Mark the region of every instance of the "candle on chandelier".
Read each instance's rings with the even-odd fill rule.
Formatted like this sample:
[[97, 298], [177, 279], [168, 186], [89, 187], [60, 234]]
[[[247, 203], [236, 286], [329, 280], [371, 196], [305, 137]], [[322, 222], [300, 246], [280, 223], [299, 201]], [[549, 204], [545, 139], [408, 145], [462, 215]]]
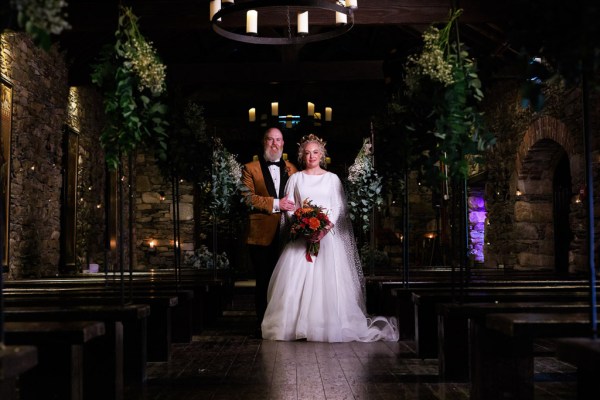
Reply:
[[307, 105], [307, 115], [310, 116], [314, 116], [314, 110], [315, 108], [314, 103], [310, 102], [308, 102]]
[[271, 105], [271, 115], [274, 116], [278, 116], [278, 102], [272, 102]]
[[250, 108], [248, 112], [249, 112], [249, 121], [251, 122], [255, 122], [256, 120], [256, 109], [254, 108]]
[[257, 34], [257, 22], [258, 14], [256, 10], [249, 10], [248, 12], [247, 10], [246, 21], [246, 33], [251, 34]]
[[332, 108], [330, 107], [326, 107], [325, 110], [325, 121], [332, 121]]
[[[345, 13], [337, 12], [336, 13], [336, 24], [339, 25], [343, 25], [347, 24], [347, 16]], [[341, 5], [345, 7], [346, 6], [346, 2], [344, 0], [340, 0], [339, 3]]]
[[[211, 22], [214, 16], [221, 8], [221, 0], [211, 0], [210, 5], [210, 18]], [[220, 17], [217, 21], [221, 21]]]
[[303, 36], [308, 35], [309, 24], [308, 21], [308, 11], [303, 11], [305, 12], [299, 12], [297, 15], [297, 30], [298, 34]]

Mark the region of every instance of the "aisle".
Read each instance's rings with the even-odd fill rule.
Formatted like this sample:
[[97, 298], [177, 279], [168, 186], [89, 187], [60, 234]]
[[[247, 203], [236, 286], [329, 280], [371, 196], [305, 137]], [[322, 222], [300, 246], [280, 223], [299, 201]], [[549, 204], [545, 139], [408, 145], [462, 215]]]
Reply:
[[[437, 359], [422, 360], [415, 357], [413, 343], [409, 341], [394, 343], [351, 343], [279, 342], [265, 341], [252, 337], [254, 322], [252, 287], [239, 286], [236, 290], [232, 304], [215, 326], [195, 337], [192, 343], [174, 345], [172, 360], [167, 363], [150, 363], [148, 371], [148, 381], [144, 388], [129, 389], [125, 400], [262, 399], [311, 399], [441, 399], [468, 400], [469, 383], [438, 382]], [[536, 362], [537, 381], [536, 386], [536, 400], [575, 399], [573, 370], [551, 357], [540, 357]]]

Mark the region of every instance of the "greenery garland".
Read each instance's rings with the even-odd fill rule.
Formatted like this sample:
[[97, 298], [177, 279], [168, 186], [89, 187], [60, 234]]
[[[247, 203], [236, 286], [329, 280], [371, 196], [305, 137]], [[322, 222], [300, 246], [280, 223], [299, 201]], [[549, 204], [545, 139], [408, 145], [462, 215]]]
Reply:
[[116, 41], [114, 45], [106, 49], [101, 56], [99, 63], [93, 66], [92, 80], [103, 92], [107, 122], [101, 136], [101, 143], [105, 151], [105, 159], [110, 169], [116, 169], [119, 164], [121, 155], [126, 155], [141, 145], [146, 145], [154, 148], [157, 158], [164, 161], [167, 156], [167, 135], [166, 106], [160, 101], [160, 97], [165, 91], [165, 68], [152, 46], [139, 31], [136, 17], [129, 8], [121, 7], [117, 30], [115, 34]]
[[[482, 113], [477, 111], [477, 106], [483, 98], [483, 94], [475, 63], [458, 39], [451, 40], [450, 35], [462, 11], [459, 9], [451, 13], [448, 21], [441, 30], [431, 25], [423, 34], [424, 46], [422, 52], [407, 59], [405, 80], [407, 102], [416, 97], [423, 99], [423, 95], [431, 101], [431, 111], [429, 115], [433, 122], [429, 132], [434, 138], [430, 141], [432, 145], [425, 154], [429, 159], [426, 163], [430, 168], [430, 179], [433, 172], [446, 180], [449, 176], [467, 178], [469, 161], [480, 162], [480, 155], [495, 142], [494, 135], [485, 128]], [[442, 169], [434, 169], [433, 165], [438, 165], [440, 161], [449, 168], [447, 172]], [[419, 123], [408, 123], [406, 129], [416, 131]]]
[[347, 194], [351, 220], [360, 224], [360, 227], [363, 232], [368, 232], [371, 227], [371, 212], [375, 207], [379, 208], [383, 203], [383, 199], [381, 194], [382, 188], [382, 178], [378, 175], [373, 163], [372, 146], [370, 139], [365, 139], [363, 145], [354, 162], [349, 168], [348, 183]]

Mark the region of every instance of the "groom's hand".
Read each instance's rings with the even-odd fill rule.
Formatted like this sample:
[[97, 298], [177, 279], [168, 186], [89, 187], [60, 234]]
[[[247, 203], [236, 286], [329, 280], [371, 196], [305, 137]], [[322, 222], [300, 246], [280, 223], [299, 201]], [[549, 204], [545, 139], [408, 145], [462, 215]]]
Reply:
[[290, 211], [294, 210], [295, 206], [295, 204], [292, 200], [288, 199], [287, 195], [285, 196], [279, 200], [279, 209], [282, 211]]

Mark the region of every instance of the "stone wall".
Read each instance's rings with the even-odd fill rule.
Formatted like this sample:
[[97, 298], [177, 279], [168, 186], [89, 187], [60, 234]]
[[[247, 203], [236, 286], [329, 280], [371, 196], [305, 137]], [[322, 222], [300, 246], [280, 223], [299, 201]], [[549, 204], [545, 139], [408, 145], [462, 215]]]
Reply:
[[[521, 107], [519, 101], [518, 83], [505, 81], [490, 89], [486, 96], [486, 116], [498, 140], [496, 146], [487, 153], [486, 167], [487, 177], [485, 196], [488, 219], [486, 226], [485, 265], [489, 267], [501, 267], [521, 269], [554, 269], [554, 233], [552, 189], [554, 170], [562, 154], [566, 154], [569, 162], [573, 197], [570, 208], [570, 226], [573, 236], [570, 245], [569, 272], [585, 272], [587, 261], [585, 242], [587, 234], [585, 227], [586, 214], [578, 195], [585, 185], [581, 97], [580, 90], [566, 90], [561, 87], [551, 87], [547, 92], [546, 106], [538, 113]], [[592, 132], [598, 132], [598, 96], [593, 100], [591, 120]], [[597, 154], [600, 143], [592, 142], [593, 152]], [[594, 174], [598, 173], [598, 163], [594, 162]], [[596, 205], [599, 198], [596, 191]]]
[[4, 33], [0, 35], [1, 45], [0, 73], [12, 86], [13, 95], [12, 118], [9, 242], [9, 278], [53, 276], [63, 272], [59, 270], [61, 259], [61, 235], [65, 235], [61, 226], [65, 162], [64, 158], [65, 138], [65, 126], [77, 134], [79, 147], [77, 165], [77, 227], [76, 246], [77, 266], [80, 271], [88, 261], [101, 259], [104, 223], [102, 219], [104, 186], [102, 150], [99, 145], [99, 135], [103, 119], [100, 99], [96, 92], [89, 88], [69, 88], [66, 64], [62, 55], [53, 47], [49, 52], [36, 47], [27, 35], [22, 33]]
[[66, 119], [68, 93], [67, 70], [64, 60], [54, 48], [47, 52], [36, 47], [25, 34], [3, 33], [1, 37], [2, 45], [2, 74], [12, 85], [13, 95], [12, 120], [9, 245], [9, 275], [14, 277], [29, 276], [47, 276], [56, 274], [60, 256], [60, 209], [62, 182], [61, 169], [63, 130]]
[[[152, 156], [140, 152], [137, 157], [136, 168], [136, 191], [135, 196], [136, 208], [135, 212], [136, 228], [136, 242], [137, 269], [141, 270], [173, 268], [175, 264], [174, 251], [173, 205], [172, 184], [162, 176]], [[179, 182], [179, 233], [181, 245], [181, 263], [187, 255], [194, 251], [194, 225], [193, 188], [189, 183]]]

